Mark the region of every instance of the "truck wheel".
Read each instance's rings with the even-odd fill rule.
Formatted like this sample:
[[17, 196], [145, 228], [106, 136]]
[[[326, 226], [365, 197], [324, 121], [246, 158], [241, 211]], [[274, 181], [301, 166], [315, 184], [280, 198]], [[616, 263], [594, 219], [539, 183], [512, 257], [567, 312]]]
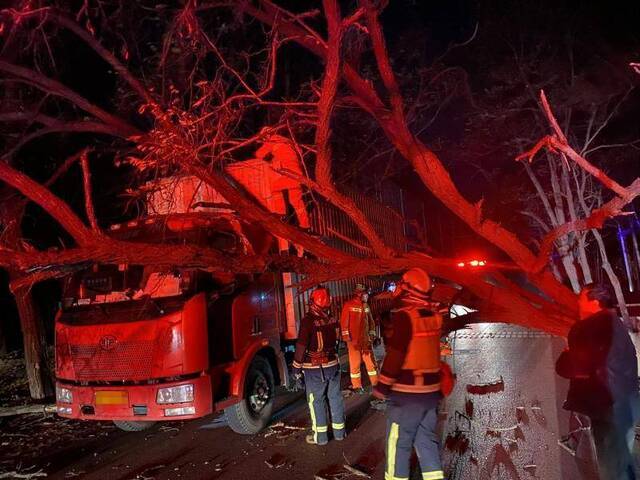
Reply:
[[245, 382], [244, 397], [240, 402], [225, 409], [225, 415], [228, 424], [232, 430], [240, 434], [255, 434], [264, 428], [270, 420], [274, 403], [275, 390], [273, 373], [269, 362], [261, 356], [256, 356], [249, 368]]
[[128, 432], [132, 432], [143, 431], [148, 429], [152, 427], [157, 422], [151, 421], [134, 421], [114, 420], [113, 422], [116, 427], [124, 431]]

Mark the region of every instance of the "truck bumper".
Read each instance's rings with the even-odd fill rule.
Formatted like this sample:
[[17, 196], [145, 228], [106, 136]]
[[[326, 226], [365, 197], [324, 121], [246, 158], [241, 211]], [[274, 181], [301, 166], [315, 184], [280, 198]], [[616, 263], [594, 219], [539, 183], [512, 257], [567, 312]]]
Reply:
[[[181, 420], [197, 418], [210, 414], [212, 410], [212, 394], [211, 379], [209, 375], [203, 375], [193, 379], [149, 385], [121, 386], [78, 386], [57, 381], [57, 388], [65, 388], [71, 393], [72, 399], [71, 403], [64, 403], [57, 400], [57, 413], [60, 417], [87, 420], [118, 420], [141, 421], [158, 421]], [[175, 387], [183, 385], [193, 385], [193, 401], [189, 402], [169, 404], [157, 404], [158, 389]]]

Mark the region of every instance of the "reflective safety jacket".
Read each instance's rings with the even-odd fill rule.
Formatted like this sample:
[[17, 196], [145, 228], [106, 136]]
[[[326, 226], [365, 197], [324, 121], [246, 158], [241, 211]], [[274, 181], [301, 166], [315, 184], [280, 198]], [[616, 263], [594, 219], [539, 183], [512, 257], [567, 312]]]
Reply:
[[326, 368], [338, 364], [337, 351], [337, 343], [339, 336], [339, 324], [333, 317], [310, 310], [301, 320], [300, 329], [296, 346], [293, 365], [294, 368]]
[[436, 392], [440, 391], [440, 340], [442, 324], [442, 316], [438, 313], [436, 304], [425, 303], [421, 305], [402, 305], [396, 309], [392, 310], [393, 333], [387, 341], [387, 350], [378, 384], [378, 390], [385, 395], [391, 390], [399, 392], [420, 394]]
[[344, 303], [341, 314], [340, 320], [341, 336], [343, 340], [349, 343], [356, 348], [364, 351], [371, 350], [371, 338], [375, 333], [375, 326], [370, 308], [368, 304], [363, 302], [358, 298], [352, 298]]

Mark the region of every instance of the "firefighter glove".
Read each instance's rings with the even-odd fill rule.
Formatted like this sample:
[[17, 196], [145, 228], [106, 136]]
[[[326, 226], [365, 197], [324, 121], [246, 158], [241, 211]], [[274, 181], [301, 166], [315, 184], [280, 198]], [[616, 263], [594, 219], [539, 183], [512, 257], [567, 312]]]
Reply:
[[291, 389], [291, 391], [296, 392], [303, 390], [304, 390], [304, 386], [303, 375], [299, 369], [293, 376], [294, 381], [293, 382]]

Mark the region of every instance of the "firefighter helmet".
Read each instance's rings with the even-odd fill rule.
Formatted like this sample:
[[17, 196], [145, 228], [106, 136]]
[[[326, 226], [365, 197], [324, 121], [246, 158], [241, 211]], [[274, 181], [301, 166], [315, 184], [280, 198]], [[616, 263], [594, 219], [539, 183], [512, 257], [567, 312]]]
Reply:
[[420, 295], [426, 295], [431, 288], [432, 284], [430, 277], [423, 269], [417, 267], [408, 270], [403, 274], [402, 279], [404, 285], [404, 289], [408, 290], [409, 292], [416, 293]]
[[331, 296], [329, 290], [323, 287], [317, 287], [311, 294], [311, 302], [317, 306], [322, 308], [326, 308], [330, 306], [331, 302]]

